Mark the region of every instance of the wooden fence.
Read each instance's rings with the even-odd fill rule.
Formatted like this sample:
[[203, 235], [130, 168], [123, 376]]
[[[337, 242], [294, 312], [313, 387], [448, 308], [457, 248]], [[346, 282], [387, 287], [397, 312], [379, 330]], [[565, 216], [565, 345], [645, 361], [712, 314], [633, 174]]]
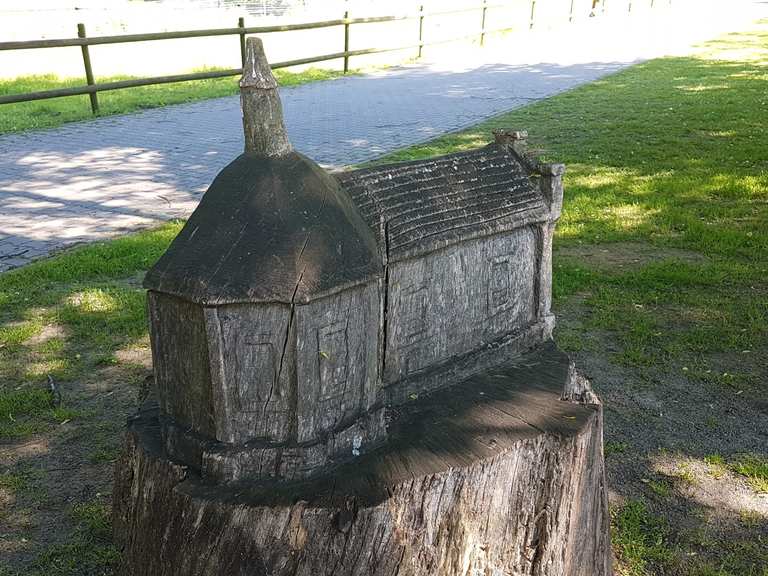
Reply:
[[[441, 11], [425, 11], [422, 5], [417, 12], [411, 14], [358, 18], [350, 18], [348, 11], [341, 19], [304, 23], [255, 27], [245, 27], [244, 17], [239, 18], [237, 27], [231, 28], [88, 37], [84, 24], [77, 24], [77, 38], [0, 42], [0, 51], [36, 49], [81, 46], [86, 84], [81, 86], [0, 96], [0, 104], [6, 104], [88, 94], [94, 115], [99, 111], [98, 92], [159, 84], [242, 75], [242, 68], [210, 71], [97, 83], [94, 78], [89, 51], [90, 46], [161, 40], [234, 35], [239, 36], [241, 63], [245, 57], [245, 37], [249, 34], [261, 34], [335, 27], [342, 27], [344, 51], [274, 63], [273, 69], [333, 60], [342, 59], [344, 72], [348, 72], [350, 57], [410, 49], [417, 49], [420, 58], [423, 47], [477, 38], [482, 46], [486, 35], [511, 30], [511, 26], [488, 28], [487, 15], [489, 9], [510, 7], [509, 3], [489, 4], [487, 0], [483, 0], [481, 4]], [[418, 42], [408, 45], [393, 47], [349, 50], [350, 27], [354, 25], [400, 21], [419, 20]], [[468, 34], [430, 42], [424, 42], [424, 22], [425, 18], [470, 12], [477, 13], [478, 29]], [[533, 28], [536, 20], [536, 5], [547, 0], [530, 0], [528, 28]], [[671, 4], [672, 0], [628, 0], [628, 12], [632, 11], [633, 4]], [[591, 6], [594, 11], [605, 11], [605, 5], [618, 0], [593, 0]], [[568, 20], [573, 21], [576, 0], [571, 0]]]

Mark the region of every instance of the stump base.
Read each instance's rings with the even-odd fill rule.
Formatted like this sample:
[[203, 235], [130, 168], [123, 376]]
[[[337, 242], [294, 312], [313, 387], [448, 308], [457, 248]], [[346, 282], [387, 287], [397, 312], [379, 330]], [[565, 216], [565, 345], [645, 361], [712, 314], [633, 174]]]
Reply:
[[478, 374], [436, 396], [420, 398], [390, 411], [389, 440], [385, 446], [316, 478], [299, 482], [268, 481], [235, 485], [206, 485], [195, 471], [169, 460], [163, 450], [156, 408], [147, 405], [129, 425], [124, 453], [118, 464], [115, 491], [115, 532], [123, 548], [123, 574], [140, 576], [362, 576], [405, 575], [464, 576], [468, 575], [607, 576], [612, 572], [602, 444], [602, 414], [600, 405], [569, 402], [561, 397], [593, 398], [575, 373], [567, 357], [550, 343], [514, 361]]

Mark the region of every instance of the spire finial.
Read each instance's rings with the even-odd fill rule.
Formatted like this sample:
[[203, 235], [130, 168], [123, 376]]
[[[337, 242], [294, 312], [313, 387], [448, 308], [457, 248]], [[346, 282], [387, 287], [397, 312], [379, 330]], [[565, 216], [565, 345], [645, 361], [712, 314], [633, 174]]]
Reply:
[[246, 152], [264, 156], [282, 156], [292, 151], [283, 120], [282, 108], [277, 89], [277, 84], [265, 55], [261, 39], [254, 37], [247, 38], [245, 65], [240, 83], [243, 120]]

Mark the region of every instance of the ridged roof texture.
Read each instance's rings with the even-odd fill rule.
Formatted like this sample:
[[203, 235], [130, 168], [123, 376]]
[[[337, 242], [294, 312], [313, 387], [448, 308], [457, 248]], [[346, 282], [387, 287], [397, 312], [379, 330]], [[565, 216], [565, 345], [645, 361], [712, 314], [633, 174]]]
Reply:
[[429, 159], [380, 166], [342, 173], [336, 176], [344, 189], [351, 196], [368, 225], [377, 233], [380, 245], [385, 246], [390, 262], [420, 255], [467, 239], [495, 234], [517, 227], [523, 222], [546, 218], [548, 208], [536, 184], [531, 181], [531, 172], [518, 156], [506, 146], [494, 143], [476, 150]]

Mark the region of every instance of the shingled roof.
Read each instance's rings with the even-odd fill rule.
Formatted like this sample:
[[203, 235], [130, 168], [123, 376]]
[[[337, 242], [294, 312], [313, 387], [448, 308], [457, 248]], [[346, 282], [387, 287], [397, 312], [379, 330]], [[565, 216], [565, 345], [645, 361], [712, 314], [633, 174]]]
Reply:
[[386, 250], [390, 263], [421, 255], [467, 239], [486, 236], [510, 230], [524, 223], [547, 219], [548, 207], [537, 185], [531, 180], [532, 172], [516, 153], [503, 144], [494, 143], [473, 151], [451, 154], [437, 158], [385, 165], [341, 173], [336, 176], [344, 189], [353, 199], [364, 219], [376, 234], [380, 247]]

